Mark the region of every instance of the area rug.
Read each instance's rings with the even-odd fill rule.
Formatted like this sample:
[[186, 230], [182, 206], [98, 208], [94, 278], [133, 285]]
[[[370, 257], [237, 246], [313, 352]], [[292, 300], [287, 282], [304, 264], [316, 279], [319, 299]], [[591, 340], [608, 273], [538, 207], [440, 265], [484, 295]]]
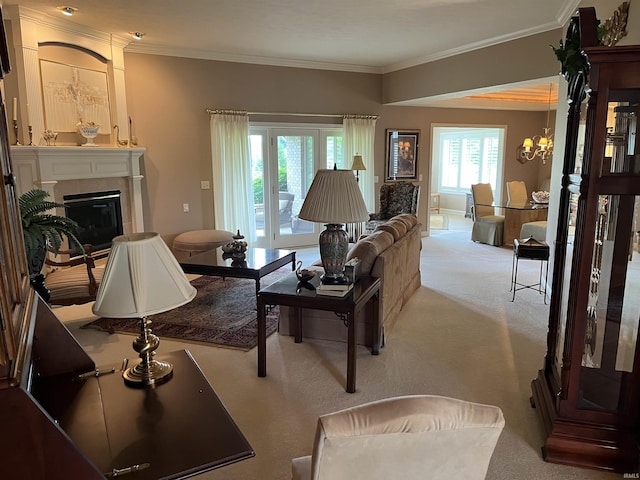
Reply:
[[[197, 290], [196, 297], [189, 303], [168, 312], [151, 316], [153, 333], [161, 338], [170, 338], [185, 341], [211, 344], [248, 351], [257, 345], [257, 317], [255, 291], [255, 281], [248, 279], [227, 278], [203, 276], [190, 281]], [[81, 327], [90, 328], [111, 333], [139, 334], [139, 321], [130, 319], [100, 318]], [[266, 320], [268, 336], [276, 331], [279, 318], [279, 310], [277, 306], [268, 313]], [[262, 287], [274, 282], [292, 270], [283, 268], [264, 277], [261, 281]]]
[[431, 214], [429, 218], [430, 224], [430, 228], [433, 230], [448, 230], [449, 226], [449, 219], [448, 215], [444, 214]]

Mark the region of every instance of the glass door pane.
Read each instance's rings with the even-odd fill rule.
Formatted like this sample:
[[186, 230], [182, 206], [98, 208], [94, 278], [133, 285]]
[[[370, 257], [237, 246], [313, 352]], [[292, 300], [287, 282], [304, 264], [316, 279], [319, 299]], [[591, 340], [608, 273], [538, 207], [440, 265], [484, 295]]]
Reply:
[[255, 218], [256, 247], [267, 247], [266, 234], [267, 236], [267, 224], [265, 221], [268, 208], [265, 208], [265, 160], [267, 149], [267, 138], [266, 131], [252, 130], [250, 137], [251, 170], [254, 208]]
[[271, 222], [273, 237], [273, 247], [280, 248], [313, 244], [317, 243], [317, 229], [316, 224], [300, 219], [298, 215], [315, 174], [318, 156], [318, 137], [317, 130], [294, 129], [272, 130], [270, 158], [278, 160], [270, 165]]

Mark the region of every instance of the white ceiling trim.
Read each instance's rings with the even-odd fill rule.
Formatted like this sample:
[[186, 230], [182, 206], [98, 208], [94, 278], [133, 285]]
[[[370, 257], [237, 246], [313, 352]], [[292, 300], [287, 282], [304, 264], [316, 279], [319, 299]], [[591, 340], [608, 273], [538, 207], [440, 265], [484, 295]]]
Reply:
[[383, 73], [387, 73], [428, 63], [485, 48], [537, 34], [553, 30], [563, 28], [554, 22], [548, 24], [500, 36], [466, 45], [446, 51], [440, 52], [436, 54], [421, 57], [396, 63], [382, 68]]
[[235, 55], [215, 52], [191, 49], [173, 49], [146, 44], [131, 42], [125, 49], [125, 53], [137, 53], [190, 58], [208, 60], [276, 66], [337, 71], [378, 74], [383, 73], [382, 69], [378, 67], [309, 61], [278, 58], [273, 58], [258, 56]]

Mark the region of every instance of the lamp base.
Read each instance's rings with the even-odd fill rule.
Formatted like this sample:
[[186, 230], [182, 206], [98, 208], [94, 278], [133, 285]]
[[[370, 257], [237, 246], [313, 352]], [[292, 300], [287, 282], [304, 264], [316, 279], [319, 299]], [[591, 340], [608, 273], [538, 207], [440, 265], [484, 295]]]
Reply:
[[153, 385], [158, 385], [167, 381], [173, 376], [173, 365], [169, 363], [153, 360], [151, 360], [147, 365], [142, 362], [124, 371], [122, 375], [126, 384], [133, 387], [145, 387]]
[[155, 352], [159, 345], [160, 341], [158, 337], [151, 332], [151, 326], [152, 322], [145, 317], [142, 317], [140, 327], [140, 334], [133, 343], [134, 350], [139, 353], [141, 360], [138, 364], [124, 371], [122, 375], [125, 382], [128, 386], [137, 387], [146, 387], [158, 385], [167, 381], [172, 377], [173, 371], [173, 366], [169, 363], [153, 360]]
[[341, 277], [330, 277], [326, 275], [323, 274], [320, 278], [322, 284], [329, 285], [346, 285], [350, 283], [348, 278], [343, 274], [343, 276]]
[[319, 241], [320, 256], [325, 273], [321, 277], [322, 284], [348, 284], [348, 279], [344, 275], [344, 267], [348, 250], [348, 233], [342, 228], [342, 224], [325, 224], [326, 229], [320, 234]]

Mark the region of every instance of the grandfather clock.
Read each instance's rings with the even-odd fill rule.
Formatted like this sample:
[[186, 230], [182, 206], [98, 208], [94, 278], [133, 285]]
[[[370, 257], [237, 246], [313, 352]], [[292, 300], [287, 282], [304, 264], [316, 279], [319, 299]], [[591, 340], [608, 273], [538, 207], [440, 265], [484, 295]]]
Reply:
[[563, 66], [563, 73], [569, 84], [569, 108], [555, 253], [547, 348], [544, 365], [532, 383], [532, 404], [540, 414], [547, 435], [542, 448], [544, 459], [551, 462], [629, 473], [639, 473], [640, 393], [640, 356], [638, 336], [640, 313], [640, 256], [638, 241], [640, 226], [640, 143], [637, 136], [640, 107], [640, 46], [601, 46], [597, 34], [598, 22], [593, 8], [584, 8], [571, 20], [564, 45], [578, 45], [577, 68]]

